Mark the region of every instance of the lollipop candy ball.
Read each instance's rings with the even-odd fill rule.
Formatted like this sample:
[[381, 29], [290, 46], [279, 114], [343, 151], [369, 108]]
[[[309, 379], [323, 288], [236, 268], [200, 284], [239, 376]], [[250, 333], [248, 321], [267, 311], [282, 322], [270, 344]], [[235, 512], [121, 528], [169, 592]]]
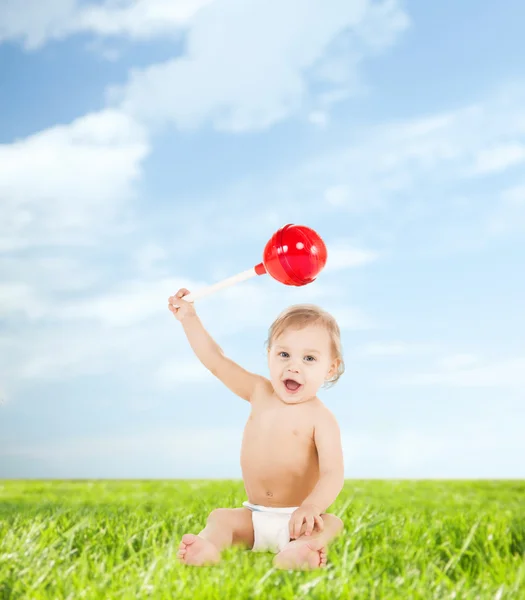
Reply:
[[325, 266], [327, 259], [327, 249], [321, 237], [310, 227], [288, 224], [277, 231], [267, 243], [263, 255], [263, 263], [266, 270], [274, 279], [287, 285], [300, 286], [311, 283]]

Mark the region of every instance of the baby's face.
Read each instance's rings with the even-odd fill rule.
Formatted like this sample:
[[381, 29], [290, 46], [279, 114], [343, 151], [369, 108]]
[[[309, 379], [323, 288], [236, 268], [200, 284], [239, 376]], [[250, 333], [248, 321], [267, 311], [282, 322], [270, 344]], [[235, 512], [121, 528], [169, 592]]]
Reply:
[[276, 394], [285, 402], [289, 404], [299, 403], [315, 397], [319, 389], [335, 372], [336, 364], [332, 356], [330, 335], [323, 327], [310, 325], [301, 329], [288, 329], [275, 339], [269, 349], [268, 356], [268, 362], [271, 380]]

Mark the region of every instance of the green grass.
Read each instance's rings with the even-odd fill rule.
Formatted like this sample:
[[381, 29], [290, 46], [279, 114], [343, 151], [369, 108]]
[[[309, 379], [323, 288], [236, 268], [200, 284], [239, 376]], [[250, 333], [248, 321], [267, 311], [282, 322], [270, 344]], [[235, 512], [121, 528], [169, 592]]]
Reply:
[[245, 499], [242, 482], [114, 481], [0, 481], [0, 599], [138, 599], [279, 599], [305, 598], [416, 599], [525, 599], [525, 482], [463, 482], [349, 481], [331, 510], [345, 521], [346, 531], [329, 548], [329, 567], [321, 572], [274, 571], [271, 554], [257, 554], [235, 547], [224, 552], [221, 566], [198, 568], [180, 566], [175, 556], [182, 533], [200, 531], [209, 512], [216, 507], [239, 507]]

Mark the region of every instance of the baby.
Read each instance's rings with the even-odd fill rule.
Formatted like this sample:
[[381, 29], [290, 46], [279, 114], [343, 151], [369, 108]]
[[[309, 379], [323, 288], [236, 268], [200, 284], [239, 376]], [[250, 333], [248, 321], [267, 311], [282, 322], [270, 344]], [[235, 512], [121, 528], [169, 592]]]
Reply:
[[181, 323], [190, 345], [202, 364], [232, 391], [251, 405], [251, 413], [245, 428], [241, 452], [241, 468], [248, 501], [239, 508], [217, 508], [210, 513], [206, 526], [198, 535], [188, 533], [183, 536], [178, 553], [179, 560], [186, 565], [209, 565], [218, 563], [223, 549], [236, 543], [257, 552], [275, 553], [274, 566], [281, 569], [312, 569], [326, 566], [326, 545], [343, 530], [343, 522], [336, 515], [326, 513], [344, 486], [344, 470], [340, 431], [336, 419], [316, 396], [321, 385], [333, 385], [344, 371], [339, 327], [332, 316], [314, 305], [295, 305], [284, 311], [271, 326], [267, 343], [269, 378], [249, 372], [227, 357], [205, 329], [191, 303], [182, 299], [190, 292], [183, 288], [169, 299], [169, 309]]

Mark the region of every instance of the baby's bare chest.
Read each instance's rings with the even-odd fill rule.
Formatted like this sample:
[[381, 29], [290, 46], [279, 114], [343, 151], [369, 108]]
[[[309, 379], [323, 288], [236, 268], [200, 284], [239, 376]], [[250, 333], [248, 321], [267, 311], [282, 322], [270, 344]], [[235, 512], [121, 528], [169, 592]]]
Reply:
[[314, 431], [313, 420], [308, 413], [295, 412], [283, 410], [254, 410], [248, 419], [245, 429], [245, 435], [249, 437], [253, 443], [265, 444], [279, 446], [286, 445], [309, 446], [314, 443]]
[[255, 476], [257, 480], [264, 480], [266, 488], [277, 485], [276, 481], [282, 479], [290, 484], [299, 485], [297, 478], [301, 480], [309, 473], [313, 473], [317, 467], [317, 452], [314, 440], [313, 424], [309, 419], [296, 413], [292, 416], [288, 412], [254, 411], [247, 421], [244, 433], [241, 451], [241, 462], [245, 478]]

